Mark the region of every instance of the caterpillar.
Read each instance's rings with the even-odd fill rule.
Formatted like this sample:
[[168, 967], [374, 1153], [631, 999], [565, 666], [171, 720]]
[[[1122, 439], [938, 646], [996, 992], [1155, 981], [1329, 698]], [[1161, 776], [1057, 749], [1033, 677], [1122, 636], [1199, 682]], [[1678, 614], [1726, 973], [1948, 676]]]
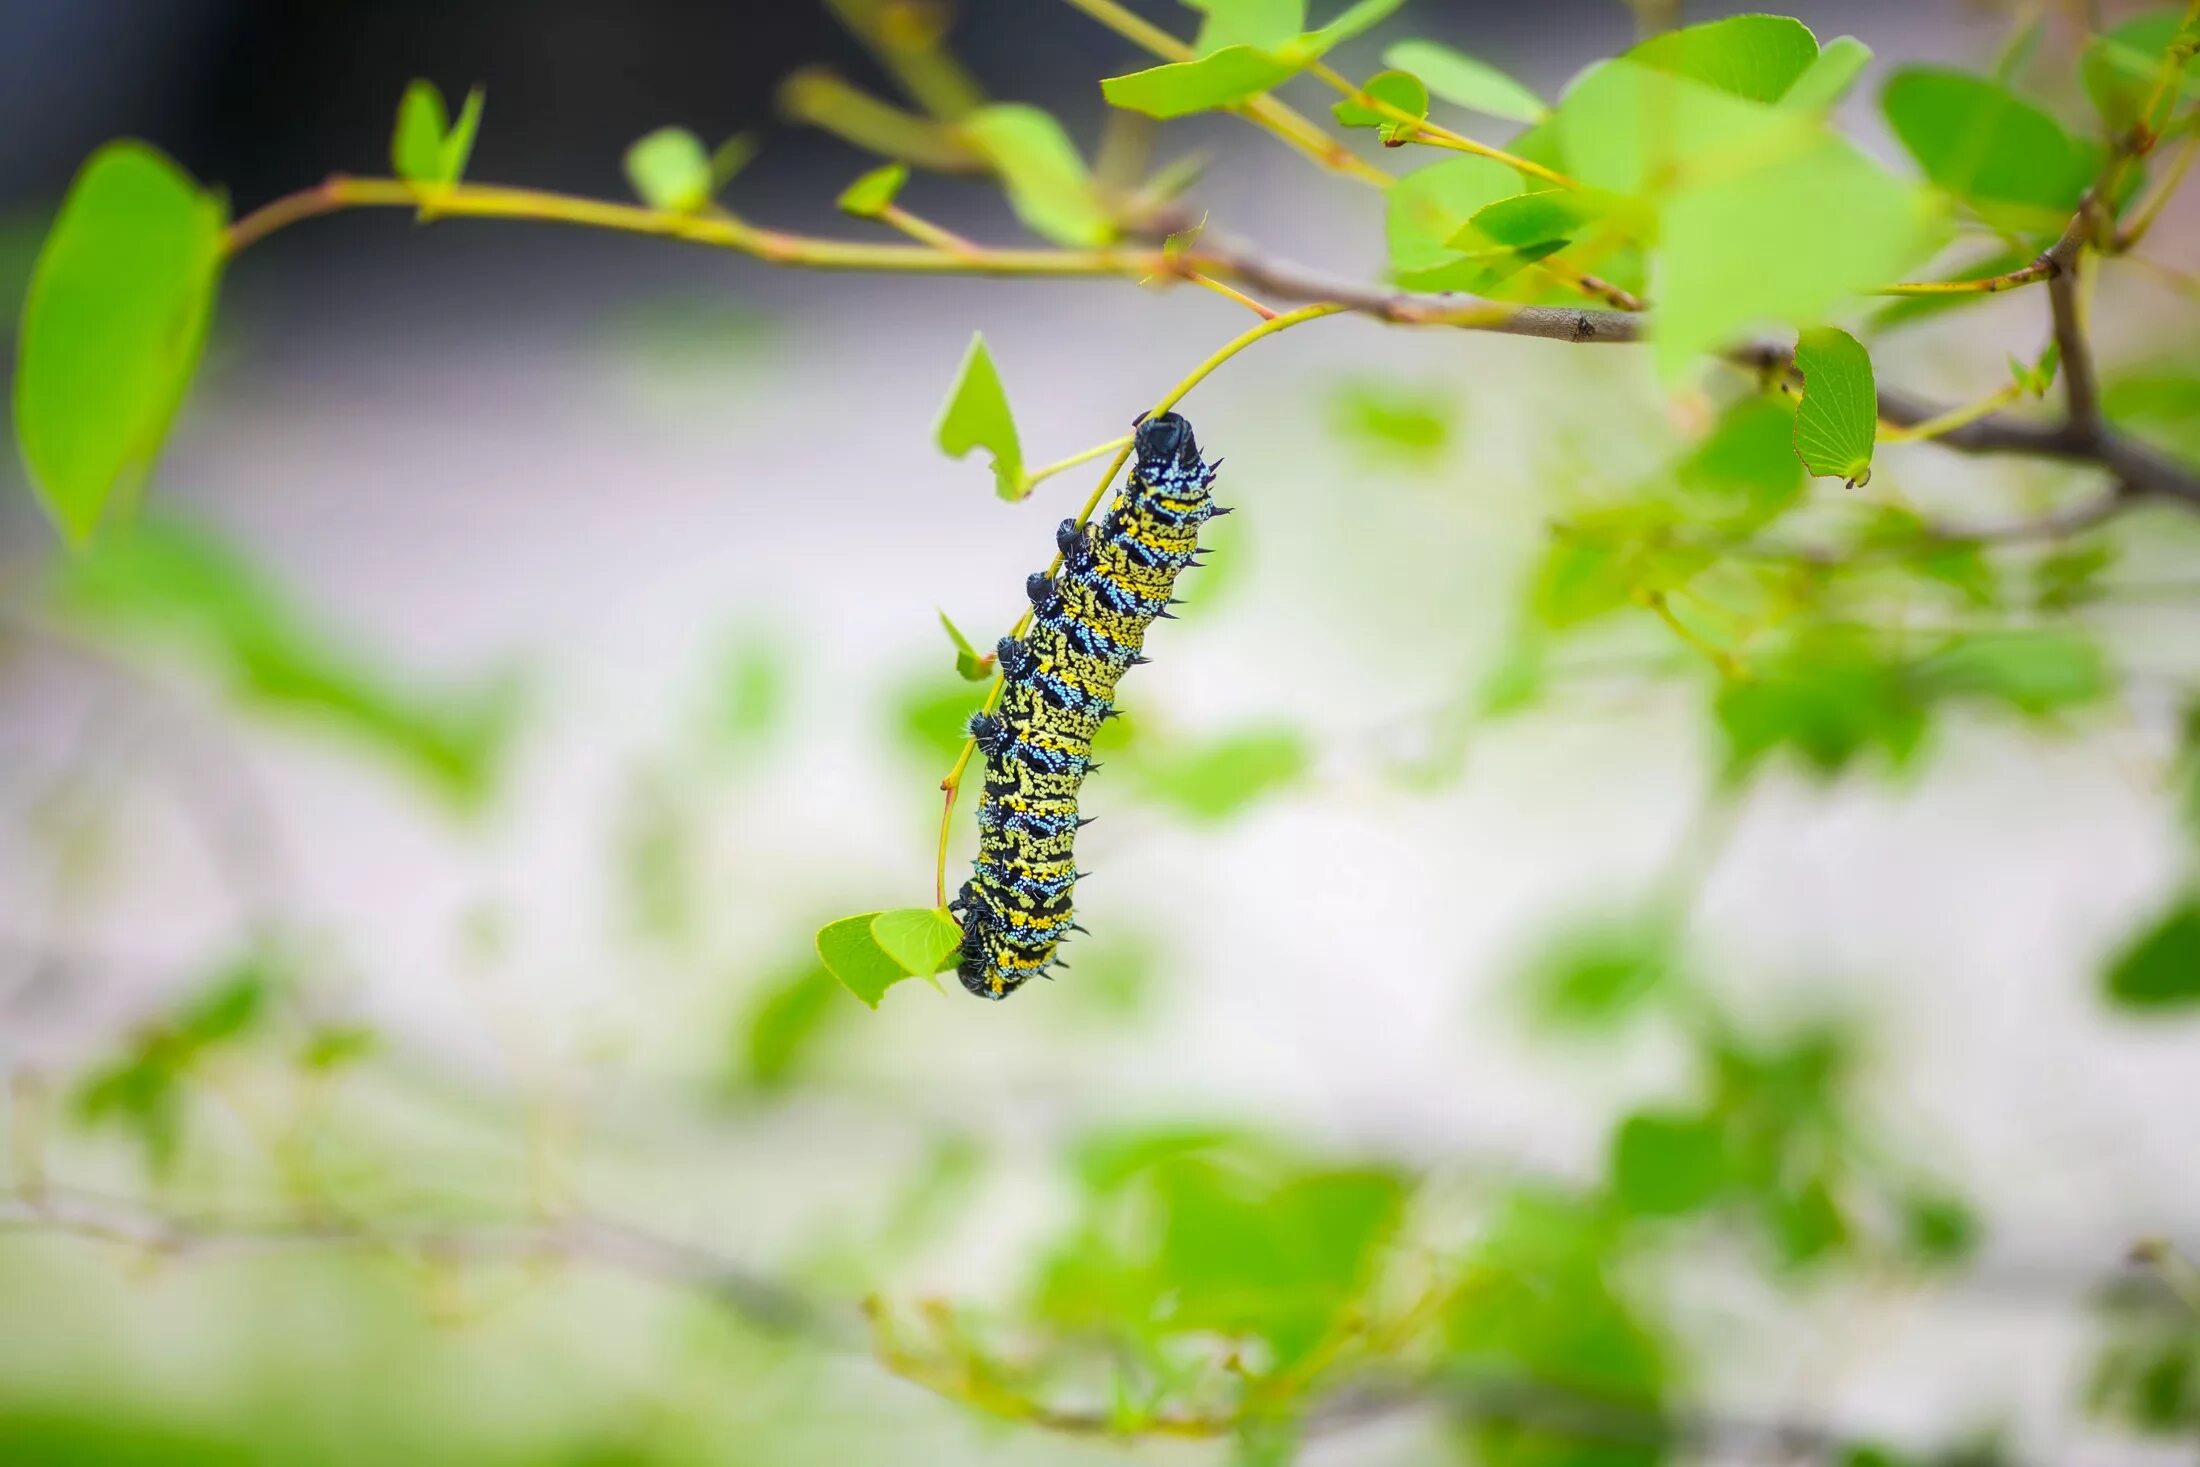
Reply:
[[1092, 768], [1090, 743], [1102, 723], [1115, 716], [1114, 689], [1124, 672], [1149, 660], [1141, 654], [1147, 629], [1156, 618], [1169, 618], [1174, 583], [1181, 569], [1197, 563], [1199, 529], [1209, 519], [1228, 512], [1209, 497], [1218, 465], [1204, 462], [1189, 422], [1172, 412], [1140, 419], [1134, 436], [1135, 465], [1108, 511], [1091, 527], [1064, 519], [1055, 535], [1062, 571], [1026, 578], [1032, 616], [1028, 635], [1003, 637], [996, 650], [1004, 688], [997, 711], [980, 710], [969, 720], [969, 732], [985, 762], [983, 791], [977, 811], [979, 847], [972, 874], [948, 909], [963, 922], [958, 977], [973, 995], [998, 1001], [1057, 965], [1061, 943], [1076, 930], [1070, 894], [1079, 876], [1072, 853], [1076, 831], [1090, 821], [1077, 813], [1080, 785]]

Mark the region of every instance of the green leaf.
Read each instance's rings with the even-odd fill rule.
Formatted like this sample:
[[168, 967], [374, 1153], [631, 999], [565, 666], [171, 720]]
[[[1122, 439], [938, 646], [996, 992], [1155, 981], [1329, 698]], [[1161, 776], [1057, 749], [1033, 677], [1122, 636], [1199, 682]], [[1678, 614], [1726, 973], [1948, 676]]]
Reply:
[[2200, 1003], [2200, 893], [2188, 893], [2142, 931], [2110, 962], [2105, 977], [2105, 990], [2110, 1001], [2127, 1009], [2147, 1011], [2183, 1008]]
[[2090, 639], [2074, 631], [2044, 629], [1984, 633], [1956, 638], [1919, 662], [1916, 669], [1927, 692], [1936, 697], [1966, 697], [2001, 703], [2018, 713], [2037, 718], [2102, 700], [2115, 686], [2100, 647]]
[[2119, 547], [2113, 540], [2099, 539], [2087, 543], [2060, 546], [2043, 556], [2032, 568], [2032, 604], [2042, 611], [2068, 611], [2100, 599], [2102, 575], [2116, 562]]
[[2185, 357], [2168, 359], [2115, 372], [2103, 385], [2102, 400], [2105, 413], [2120, 426], [2136, 429], [2186, 461], [2200, 465], [2200, 358]]
[[871, 935], [877, 946], [912, 976], [926, 977], [953, 966], [963, 936], [961, 924], [943, 909], [913, 908], [883, 912], [872, 918]]
[[623, 161], [626, 175], [637, 196], [652, 208], [679, 213], [697, 213], [710, 203], [714, 184], [712, 160], [695, 134], [679, 127], [664, 127], [649, 133], [630, 146]]
[[1194, 51], [1202, 56], [1233, 46], [1247, 46], [1268, 50], [1278, 49], [1296, 38], [1305, 28], [1306, 0], [1185, 0], [1188, 5], [1206, 15], [1194, 42]]
[[1569, 928], [1537, 953], [1525, 974], [1525, 992], [1536, 1018], [1555, 1027], [1578, 1030], [1611, 1028], [1642, 1011], [1644, 1004], [1671, 981], [1679, 962], [1674, 925], [1663, 913], [1597, 921]]
[[727, 137], [710, 154], [710, 193], [713, 197], [723, 190], [754, 158], [760, 147], [754, 134], [743, 132]]
[[1630, 1115], [1614, 1133], [1610, 1166], [1611, 1185], [1618, 1202], [1630, 1211], [1646, 1215], [1678, 1215], [1699, 1210], [1715, 1201], [1726, 1183], [1725, 1137], [1717, 1118], [1694, 1113], [1648, 1110]]
[[1795, 110], [1822, 111], [1830, 109], [1838, 103], [1873, 56], [1871, 49], [1855, 37], [1842, 35], [1827, 43], [1804, 71], [1778, 99], [1782, 107]]
[[1285, 46], [1280, 54], [1287, 59], [1311, 62], [1335, 47], [1363, 33], [1399, 9], [1405, 0], [1357, 0], [1326, 25], [1302, 35]]
[[1480, 157], [1464, 157], [1440, 162], [1404, 175], [1390, 191], [1386, 207], [1386, 231], [1392, 268], [1401, 278], [1457, 262], [1464, 253], [1449, 242], [1482, 207], [1518, 193], [1518, 177], [1508, 166]]
[[1644, 67], [1701, 82], [1728, 93], [1764, 104], [1779, 101], [1820, 55], [1814, 35], [1798, 20], [1776, 15], [1741, 15], [1664, 32], [1637, 45], [1622, 58]]
[[1693, 81], [1619, 61], [1598, 67], [1571, 90], [1552, 120], [1553, 134], [1575, 178], [1593, 187], [1632, 197], [1654, 219], [1660, 248], [1653, 287], [1660, 304], [1653, 342], [1660, 371], [1670, 377], [1702, 351], [1714, 349], [1756, 325], [1821, 320], [1853, 293], [1893, 279], [1937, 247], [1946, 223], [1927, 191], [1897, 179], [1827, 129], [1817, 116], [1751, 102]]
[[980, 333], [973, 336], [935, 431], [936, 444], [951, 457], [962, 458], [974, 448], [984, 448], [990, 455], [998, 496], [1012, 502], [1025, 494], [1020, 439], [999, 375]]
[[876, 217], [892, 204], [910, 176], [907, 165], [895, 162], [870, 171], [860, 177], [841, 193], [836, 202], [842, 211], [858, 217]]
[[818, 962], [807, 962], [768, 984], [743, 1020], [739, 1037], [741, 1080], [760, 1089], [777, 1089], [795, 1076], [837, 1016], [847, 1012], [836, 998], [841, 991], [830, 971]]
[[1362, 94], [1407, 114], [1413, 121], [1402, 121], [1350, 97], [1333, 105], [1332, 111], [1339, 123], [1348, 127], [1370, 127], [1383, 129], [1385, 143], [1401, 142], [1414, 130], [1418, 120], [1426, 117], [1428, 109], [1428, 92], [1419, 79], [1404, 71], [1385, 71], [1368, 79], [1361, 87]]
[[442, 183], [443, 148], [448, 128], [446, 105], [438, 87], [431, 81], [416, 78], [403, 93], [396, 116], [391, 145], [392, 169], [399, 178], [418, 183]]
[[1798, 1186], [1779, 1188], [1760, 1199], [1763, 1218], [1784, 1262], [1794, 1267], [1814, 1262], [1840, 1247], [1850, 1235], [1849, 1222], [1826, 1179], [1814, 1176]]
[[484, 90], [477, 86], [470, 89], [457, 119], [445, 135], [438, 153], [438, 166], [441, 183], [457, 183], [462, 179], [471, 157], [485, 102]]
[[485, 801], [510, 741], [516, 714], [512, 685], [500, 679], [450, 693], [417, 691], [317, 626], [308, 612], [236, 550], [202, 533], [171, 525], [146, 524], [126, 535], [106, 538], [95, 550], [59, 568], [53, 594], [59, 609], [101, 633], [183, 652], [221, 675], [239, 699], [275, 711], [302, 716], [392, 760], [462, 809]]
[[1877, 424], [1877, 396], [1869, 353], [1855, 338], [1837, 328], [1821, 327], [1802, 331], [1795, 352], [1795, 367], [1804, 379], [1804, 392], [1796, 413], [1793, 432], [1794, 451], [1813, 476], [1841, 478], [1852, 487], [1868, 483]]
[[814, 942], [823, 965], [853, 994], [875, 1010], [889, 987], [912, 976], [902, 964], [881, 948], [872, 933], [872, 923], [881, 913], [867, 913], [840, 919], [820, 929]]
[[131, 513], [198, 363], [221, 271], [225, 210], [164, 155], [138, 142], [117, 142], [95, 152], [74, 181], [34, 266], [22, 314], [14, 398], [16, 432], [31, 486], [66, 541], [81, 547], [106, 518]]
[[1138, 767], [1144, 793], [1196, 822], [1217, 822], [1233, 818], [1268, 796], [1301, 782], [1312, 762], [1304, 737], [1291, 729], [1255, 729], [1237, 733], [1162, 757], [1142, 759]]
[[1894, 769], [1904, 767], [1921, 747], [1929, 727], [1928, 705], [1903, 667], [1885, 655], [1861, 632], [1839, 627], [1814, 628], [1753, 665], [1751, 677], [1721, 683], [1714, 712], [1727, 746], [1729, 774], [1742, 775], [1776, 752], [1791, 751], [1810, 770], [1825, 777], [1838, 775], [1869, 753], [1879, 752]]
[[1894, 72], [1882, 92], [1882, 109], [1891, 128], [1925, 173], [1939, 187], [1974, 204], [2026, 206], [2039, 211], [2043, 218], [2068, 217], [2099, 167], [2097, 150], [2072, 138], [2055, 119], [1992, 81], [1949, 68], [1909, 65]]
[[1675, 467], [1674, 477], [1687, 518], [1737, 532], [1759, 529], [1790, 508], [1803, 491], [1806, 473], [1792, 446], [1796, 409], [1783, 398], [1762, 394], [1739, 399], [1726, 410], [1715, 430]]
[[944, 612], [940, 610], [939, 619], [955, 649], [955, 665], [958, 675], [967, 681], [978, 682], [989, 680], [993, 674], [993, 655], [979, 653]]
[[1551, 189], [1521, 194], [1483, 206], [1447, 243], [1459, 249], [1470, 250], [1493, 245], [1522, 249], [1570, 239], [1586, 224], [1603, 215], [1602, 201], [1579, 190]]
[[1102, 80], [1103, 97], [1113, 106], [1165, 119], [1232, 106], [1265, 92], [1296, 74], [1299, 67], [1249, 45], [1232, 45], [1190, 62], [1172, 63]]
[[[2136, 16], [2090, 39], [2082, 56], [2079, 70], [2086, 91], [2112, 132], [2122, 132], [2137, 122], [2163, 68], [2170, 46], [2178, 35], [2184, 7], [2171, 4]], [[2200, 100], [2200, 58], [2187, 57], [2179, 85], [2171, 91], [2180, 103]]]
[[1944, 1192], [1928, 1191], [1909, 1194], [1900, 1199], [1901, 1219], [1906, 1243], [1914, 1256], [1929, 1264], [1948, 1264], [1962, 1261], [1976, 1251], [1982, 1230], [1977, 1214], [1959, 1197]]
[[1540, 97], [1498, 69], [1441, 43], [1424, 40], [1408, 40], [1391, 45], [1384, 53], [1384, 64], [1413, 74], [1425, 84], [1428, 93], [1448, 103], [1489, 116], [1531, 124], [1540, 121], [1550, 111]]
[[401, 178], [418, 184], [447, 185], [461, 180], [470, 158], [483, 109], [484, 93], [480, 87], [471, 89], [454, 124], [448, 119], [444, 98], [432, 82], [422, 79], [411, 82], [401, 99], [392, 136], [391, 158], [394, 172]]
[[1059, 245], [1088, 247], [1106, 244], [1115, 239], [1115, 225], [1097, 196], [1085, 163], [1059, 122], [1044, 110], [1024, 104], [994, 104], [976, 109], [960, 121], [960, 130], [1001, 176], [1013, 210], [1028, 228]]
[[1330, 397], [1330, 419], [1339, 434], [1395, 457], [1425, 464], [1438, 460], [1449, 445], [1456, 408], [1453, 397], [1421, 387], [1409, 380], [1383, 381], [1368, 379], [1342, 384]]

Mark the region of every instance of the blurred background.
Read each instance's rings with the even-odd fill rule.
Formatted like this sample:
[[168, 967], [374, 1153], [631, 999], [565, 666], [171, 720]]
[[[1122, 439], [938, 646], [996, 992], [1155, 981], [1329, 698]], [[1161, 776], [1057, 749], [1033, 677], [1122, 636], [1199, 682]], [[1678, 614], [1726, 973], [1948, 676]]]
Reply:
[[[930, 441], [970, 333], [985, 333], [1036, 462], [1100, 443], [1246, 320], [1231, 302], [1185, 288], [808, 274], [660, 241], [383, 210], [305, 222], [255, 248], [228, 274], [206, 361], [151, 490], [176, 543], [137, 578], [71, 570], [7, 454], [0, 461], [0, 1116], [0, 1463], [536, 1463], [1259, 1460], [1260, 1442], [1109, 1440], [1106, 1391], [1056, 1357], [1103, 1338], [1099, 1259], [1143, 1256], [1125, 1156], [1215, 1155], [1264, 1210], [1314, 1179], [1391, 1178], [1386, 1289], [1467, 1256], [1488, 1311], [1428, 1345], [1644, 1409], [1650, 1431], [1492, 1430], [1474, 1408], [1351, 1395], [1304, 1445], [1310, 1463], [1973, 1460], [2036, 1464], [2189, 1462], [2200, 1420], [2200, 1336], [2128, 1256], [2143, 1238], [2200, 1250], [2200, 1032], [2105, 1002], [2097, 974], [2189, 870], [2171, 779], [2195, 659], [2189, 598], [2139, 595], [2089, 613], [2120, 674], [2113, 696], [2048, 724], [1956, 717], [1897, 775], [1721, 777], [1704, 662], [1645, 616], [1501, 711], [1549, 521], [1572, 505], [1665, 471], [1718, 412], [1709, 386], [1661, 384], [1638, 353], [1334, 320], [1262, 344], [1185, 402], [1238, 514], [1126, 691], [1123, 748], [1086, 790], [1080, 946], [1065, 977], [995, 1006], [909, 981], [868, 1011], [819, 968], [811, 934], [838, 914], [929, 903], [939, 784], [982, 689], [955, 676], [938, 613], [988, 645], [1092, 479], [1081, 467], [1012, 506]], [[821, 5], [0, 0], [0, 331], [72, 172], [106, 138], [145, 137], [246, 209], [336, 171], [382, 172], [394, 100], [414, 76], [488, 93], [470, 177], [621, 199], [626, 144], [664, 123], [760, 144], [726, 197], [746, 218], [816, 233], [888, 237], [832, 207], [870, 157], [787, 116], [779, 84], [805, 66], [891, 90], [868, 51]], [[1192, 207], [1281, 256], [1370, 281], [1385, 267], [1380, 210], [1232, 118], [1171, 125], [1161, 155], [1206, 154]], [[995, 96], [1045, 103], [1091, 151], [1106, 112], [1094, 81], [1144, 63], [1066, 5], [965, 0], [949, 41]], [[1580, 66], [1628, 46], [1641, 18], [1618, 0], [1416, 3], [1339, 60], [1363, 76], [1393, 35], [1446, 39], [1554, 97]], [[2089, 6], [1827, 0], [1791, 8], [1822, 37], [1855, 32], [1877, 59], [1843, 116], [1884, 155], [1874, 76], [1917, 59], [1986, 65], [2037, 11], [2048, 75]], [[2037, 345], [2041, 301], [2016, 296], [1903, 334], [1881, 371], [1952, 402]], [[2030, 502], [2073, 470], [1889, 447], [1870, 495], [1958, 509]], [[1762, 1189], [1703, 1210], [1656, 1200], [1697, 1162], [1680, 1113], [1700, 1104], [1781, 1137]], [[2190, 343], [2191, 299], [2141, 276], [2105, 282], [2095, 317], [2104, 360], [2147, 362]], [[979, 239], [1016, 237], [996, 188], [951, 177], [912, 185], [912, 206]], [[1101, 1424], [1059, 1432], [983, 1404], [1021, 1371]], [[1128, 1356], [1196, 1398], [1231, 1366], [1147, 1339]], [[2193, 527], [2148, 519], [2140, 579], [2172, 581]], [[2153, 236], [2166, 267], [2200, 269], [2189, 207]]]

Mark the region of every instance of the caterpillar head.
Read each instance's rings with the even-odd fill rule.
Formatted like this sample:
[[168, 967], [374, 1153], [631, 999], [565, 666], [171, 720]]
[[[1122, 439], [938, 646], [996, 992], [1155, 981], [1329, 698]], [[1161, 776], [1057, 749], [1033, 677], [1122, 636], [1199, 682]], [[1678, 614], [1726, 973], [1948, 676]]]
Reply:
[[1176, 413], [1169, 412], [1141, 419], [1136, 427], [1135, 448], [1140, 465], [1194, 468], [1200, 463], [1199, 449], [1189, 422]]

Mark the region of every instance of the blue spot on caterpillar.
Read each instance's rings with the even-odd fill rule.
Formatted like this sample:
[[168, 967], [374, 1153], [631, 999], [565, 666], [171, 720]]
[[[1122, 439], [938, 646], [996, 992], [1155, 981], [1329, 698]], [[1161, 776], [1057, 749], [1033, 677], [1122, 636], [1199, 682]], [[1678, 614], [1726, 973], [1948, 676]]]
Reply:
[[1056, 577], [1036, 572], [1025, 584], [1034, 611], [1028, 636], [1003, 638], [996, 652], [1005, 687], [998, 711], [973, 714], [969, 728], [986, 765], [978, 812], [979, 850], [972, 874], [948, 909], [962, 918], [959, 977], [970, 993], [998, 1001], [1059, 964], [1058, 948], [1073, 929], [1074, 835], [1085, 822], [1076, 808], [1094, 733], [1114, 712], [1114, 688], [1125, 671], [1148, 660], [1141, 654], [1147, 627], [1167, 613], [1176, 576], [1196, 559], [1200, 526], [1224, 511], [1209, 497], [1216, 466], [1203, 461], [1189, 422], [1172, 412], [1140, 421], [1135, 436], [1136, 462], [1109, 510], [1093, 527], [1064, 520], [1055, 538], [1064, 566]]

